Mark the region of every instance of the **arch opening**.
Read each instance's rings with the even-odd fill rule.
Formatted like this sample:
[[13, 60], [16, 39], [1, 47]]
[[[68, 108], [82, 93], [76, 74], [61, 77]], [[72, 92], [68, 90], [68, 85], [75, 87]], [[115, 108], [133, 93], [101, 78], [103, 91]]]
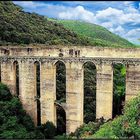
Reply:
[[40, 63], [37, 61], [34, 62], [35, 68], [35, 89], [36, 87], [35, 92], [36, 90], [35, 94], [37, 101], [36, 99], [37, 103], [37, 126], [40, 126], [41, 124], [41, 113], [40, 98]]
[[[66, 69], [65, 65], [62, 61], [58, 61], [55, 63], [56, 69], [56, 101], [61, 104], [62, 103], [66, 103]], [[56, 106], [57, 126], [57, 134], [60, 134], [58, 135], [65, 133], [66, 133], [66, 114], [64, 109], [60, 106]]]
[[56, 106], [56, 109], [57, 113], [56, 111], [57, 115], [57, 135], [61, 135], [65, 133], [66, 133], [66, 113], [64, 109], [62, 109], [64, 108], [60, 106]]
[[14, 76], [16, 88], [15, 91], [16, 89], [16, 95], [19, 96], [19, 65], [17, 61], [15, 61], [13, 62], [14, 70]]
[[94, 63], [89, 61], [89, 62], [84, 63], [83, 67], [84, 69], [84, 122], [87, 123], [91, 121], [95, 121], [96, 117], [96, 67]]
[[123, 114], [124, 103], [125, 99], [125, 95], [126, 85], [125, 87], [126, 79], [126, 70], [125, 66], [121, 63], [116, 63], [118, 64], [113, 64], [113, 110], [112, 114], [113, 118], [117, 115], [119, 115]]

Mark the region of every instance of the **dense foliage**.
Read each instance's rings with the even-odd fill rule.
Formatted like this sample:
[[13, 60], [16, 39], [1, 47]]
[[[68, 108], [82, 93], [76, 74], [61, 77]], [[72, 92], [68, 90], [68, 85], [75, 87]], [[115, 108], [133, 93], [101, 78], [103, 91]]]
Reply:
[[96, 122], [89, 122], [88, 124], [84, 124], [78, 128], [76, 130], [73, 134], [70, 134], [68, 138], [77, 138], [100, 139], [131, 139], [129, 138], [136, 139], [140, 139], [140, 96], [139, 96], [132, 99], [131, 99], [129, 103], [128, 101], [125, 107], [125, 113], [122, 115], [118, 116], [112, 120], [109, 120], [105, 122], [103, 119], [99, 119], [103, 121], [99, 121], [99, 120]]
[[56, 86], [57, 84], [56, 89], [56, 96], [58, 97], [56, 97], [59, 102], [66, 102], [66, 68], [64, 63], [60, 61], [59, 60], [56, 64]]
[[104, 119], [102, 118], [98, 120], [97, 120], [94, 122], [88, 122], [87, 124], [85, 123], [78, 128], [77, 128], [75, 132], [70, 134], [70, 136], [76, 136], [76, 138], [86, 138], [87, 137], [88, 139], [88, 136], [94, 134], [98, 129], [99, 131], [99, 127], [104, 123]]
[[34, 124], [31, 119], [26, 113], [23, 109], [21, 104], [18, 98], [16, 97], [12, 97], [12, 96], [9, 90], [6, 85], [4, 85], [0, 83], [0, 138], [13, 138], [11, 139], [17, 138], [21, 138], [23, 139], [28, 138], [32, 139], [33, 138], [44, 138], [44, 136], [39, 130], [35, 128]]
[[123, 114], [123, 111], [125, 99], [125, 84], [126, 80], [125, 82], [126, 76], [126, 69], [124, 65], [122, 64], [114, 64], [113, 67], [113, 117], [115, 117], [117, 115]]
[[90, 42], [90, 44], [98, 46], [102, 46], [117, 47], [136, 47], [136, 46], [125, 39], [109, 31], [105, 28], [101, 26], [98, 25], [85, 22], [72, 20], [63, 20], [49, 19], [50, 21], [54, 21], [63, 25], [68, 29], [72, 30], [73, 31], [79, 35], [81, 35], [83, 37], [88, 37], [88, 39]]
[[49, 121], [45, 122], [47, 123], [41, 125], [39, 128], [39, 129], [44, 135], [46, 139], [51, 139], [55, 136], [56, 132], [56, 129], [53, 123]]
[[84, 66], [84, 122], [87, 123], [91, 121], [95, 121], [96, 115], [96, 68], [94, 64], [91, 62], [87, 62], [89, 63], [85, 63]]
[[104, 124], [105, 125], [102, 125], [100, 129], [92, 136], [95, 138], [126, 138], [126, 139], [131, 138], [136, 139], [140, 139], [140, 96], [137, 97], [133, 99], [129, 102], [128, 103], [125, 108], [125, 112], [124, 115], [122, 115], [114, 119], [114, 120]]
[[72, 45], [86, 45], [88, 44], [88, 40], [84, 38], [79, 36], [75, 33], [63, 27], [63, 25], [58, 24], [55, 22], [50, 21], [43, 17], [35, 13], [28, 13], [23, 11], [22, 8], [16, 5], [11, 1], [0, 1], [0, 45], [9, 44], [29, 44], [36, 43], [50, 45], [61, 44]]
[[13, 97], [10, 92], [6, 85], [0, 83], [0, 122], [0, 138], [5, 139], [27, 139], [36, 139], [53, 138], [56, 134], [56, 129], [53, 123], [48, 121], [44, 124], [41, 125], [37, 127], [35, 127], [33, 122], [30, 116], [23, 110], [22, 105], [18, 98], [17, 97]]

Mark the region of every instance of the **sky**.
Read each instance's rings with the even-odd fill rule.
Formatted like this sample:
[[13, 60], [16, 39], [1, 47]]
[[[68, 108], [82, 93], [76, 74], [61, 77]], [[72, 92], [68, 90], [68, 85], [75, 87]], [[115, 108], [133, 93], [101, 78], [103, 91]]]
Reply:
[[73, 20], [79, 20], [88, 22], [100, 25], [106, 28], [110, 31], [124, 38], [125, 38], [131, 42], [136, 44], [140, 44], [140, 33], [140, 1], [13, 1], [15, 5], [16, 4], [22, 7], [24, 11], [29, 12], [34, 12], [44, 16], [46, 16], [50, 18], [62, 19]]

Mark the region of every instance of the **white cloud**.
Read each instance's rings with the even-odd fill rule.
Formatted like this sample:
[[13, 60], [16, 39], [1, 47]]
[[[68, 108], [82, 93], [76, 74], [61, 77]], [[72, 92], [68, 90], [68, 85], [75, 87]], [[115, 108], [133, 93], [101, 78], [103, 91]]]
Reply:
[[115, 28], [109, 28], [109, 32], [110, 31], [116, 34], [121, 35], [121, 36], [125, 34], [125, 31], [123, 27], [119, 25], [120, 26], [118, 26]]
[[124, 13], [122, 12], [124, 11], [113, 8], [110, 7], [104, 10], [98, 11], [97, 10], [96, 18], [99, 19], [106, 19], [107, 18], [108, 20], [109, 17], [113, 17], [113, 16], [117, 17], [122, 15]]
[[100, 24], [102, 25], [100, 26], [104, 26], [105, 28], [109, 28], [113, 27], [113, 26], [112, 22], [104, 22]]
[[136, 28], [136, 29], [129, 30], [126, 34], [125, 33], [123, 37], [130, 41], [131, 42], [135, 43], [136, 44], [140, 44], [140, 41], [137, 39], [140, 38], [140, 28]]
[[139, 23], [140, 25], [140, 14], [138, 13], [130, 13], [126, 14], [123, 14], [120, 18], [119, 23], [122, 24], [133, 23], [137, 23], [138, 24]]
[[47, 4], [41, 3], [30, 1], [14, 1], [15, 4], [21, 5], [26, 8], [34, 8], [34, 9], [40, 6], [45, 6]]
[[133, 4], [133, 1], [125, 1], [123, 2], [125, 6], [129, 6]]
[[[133, 25], [140, 24], [140, 14], [137, 9], [133, 10], [135, 9], [131, 7], [128, 8], [127, 12], [123, 12], [125, 11], [114, 8], [109, 7], [109, 8], [103, 10], [97, 11], [97, 14], [95, 15], [96, 23], [102, 25], [103, 25], [104, 21], [106, 23], [110, 22], [109, 23], [111, 22], [113, 27], [114, 25], [115, 27], [119, 25], [122, 25], [130, 23]], [[111, 28], [107, 25], [107, 26], [105, 25], [107, 28]]]
[[127, 12], [130, 13], [138, 13], [139, 11], [133, 7], [131, 6], [130, 6], [124, 10]]
[[59, 13], [58, 16], [60, 19], [78, 19], [90, 22], [93, 22], [94, 20], [94, 13], [91, 12], [83, 8], [85, 7], [82, 6], [78, 6], [74, 8], [70, 8], [65, 11]]
[[124, 28], [121, 28], [123, 27], [119, 25], [114, 31], [116, 32], [114, 33], [120, 34], [124, 34], [125, 32]]
[[124, 13], [123, 14], [123, 10], [116, 9], [111, 7], [107, 7], [109, 8], [103, 10], [97, 11], [96, 18], [97, 25], [98, 24], [102, 24], [104, 22], [109, 22], [113, 25], [111, 26], [118, 25], [118, 23], [121, 24], [119, 23], [120, 21], [121, 16], [122, 17]]
[[133, 29], [129, 31], [128, 32], [126, 35], [126, 37], [136, 37], [136, 35], [138, 39], [140, 36], [140, 28], [135, 28], [137, 29]]

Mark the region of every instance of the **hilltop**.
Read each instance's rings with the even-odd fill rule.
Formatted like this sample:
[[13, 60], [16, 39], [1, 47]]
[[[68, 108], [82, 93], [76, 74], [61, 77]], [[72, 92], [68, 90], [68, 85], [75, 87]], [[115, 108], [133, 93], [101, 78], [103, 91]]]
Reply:
[[89, 23], [83, 21], [69, 20], [61, 20], [53, 19], [49, 19], [50, 21], [54, 21], [63, 25], [64, 25], [64, 27], [71, 30], [79, 35], [81, 35], [83, 37], [88, 37], [89, 40], [92, 44], [105, 46], [118, 47], [118, 46], [123, 47], [123, 46], [126, 47], [134, 46], [132, 47], [136, 46], [127, 40], [111, 32], [105, 28], [101, 26], [95, 24]]

